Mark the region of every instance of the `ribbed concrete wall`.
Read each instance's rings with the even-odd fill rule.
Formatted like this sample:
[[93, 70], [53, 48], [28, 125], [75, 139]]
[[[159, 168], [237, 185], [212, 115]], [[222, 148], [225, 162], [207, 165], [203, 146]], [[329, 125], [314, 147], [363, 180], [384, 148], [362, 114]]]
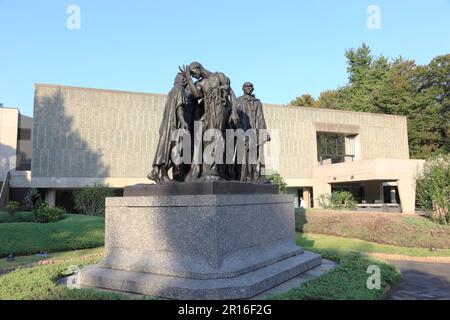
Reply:
[[[78, 88], [48, 85], [36, 85], [34, 117], [32, 177], [80, 177], [143, 178], [149, 172], [157, 142], [158, 131], [165, 100], [164, 95]], [[305, 108], [265, 105], [265, 112], [269, 129], [278, 130], [279, 142], [279, 171], [286, 178], [312, 178], [312, 168], [317, 163], [315, 130], [328, 124], [350, 126], [359, 132], [360, 146], [360, 159], [387, 158], [408, 159], [406, 119], [401, 117]], [[269, 154], [277, 141], [275, 133], [275, 139], [267, 150]]]
[[282, 107], [278, 105], [265, 105], [264, 111], [267, 119], [267, 124], [270, 129], [278, 129], [280, 138], [280, 162], [279, 171], [281, 175], [289, 179], [300, 178], [312, 178], [312, 169], [317, 163], [316, 128], [324, 127], [328, 124], [337, 129], [350, 126], [357, 130], [360, 147], [359, 160], [382, 158], [397, 159], [409, 159], [406, 118], [403, 117], [321, 109], [290, 107]]

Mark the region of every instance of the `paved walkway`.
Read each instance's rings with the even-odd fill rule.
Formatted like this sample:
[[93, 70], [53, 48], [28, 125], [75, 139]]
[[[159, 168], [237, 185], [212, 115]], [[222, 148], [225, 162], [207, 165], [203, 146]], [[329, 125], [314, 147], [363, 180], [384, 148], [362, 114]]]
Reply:
[[401, 279], [398, 285], [389, 292], [386, 298], [390, 300], [450, 300], [450, 264], [431, 263], [421, 262], [388, 260], [389, 262], [397, 266], [401, 271]]

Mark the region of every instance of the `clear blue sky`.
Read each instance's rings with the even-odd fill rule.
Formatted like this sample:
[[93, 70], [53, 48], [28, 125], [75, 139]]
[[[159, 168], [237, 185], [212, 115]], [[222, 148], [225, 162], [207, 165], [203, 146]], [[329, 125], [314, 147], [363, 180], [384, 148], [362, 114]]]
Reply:
[[[13, 0], [0, 0], [0, 101], [6, 106], [18, 106], [24, 114], [31, 115], [33, 106], [33, 83], [46, 83], [159, 93], [166, 93], [170, 89], [179, 65], [199, 60], [210, 71], [221, 71], [228, 75], [237, 94], [241, 94], [240, 85], [246, 81], [254, 82], [257, 96], [265, 102], [285, 104], [299, 94], [308, 92], [316, 96], [321, 91], [345, 84], [347, 80], [344, 51], [365, 42], [372, 48], [374, 53], [395, 57], [399, 55], [416, 60], [420, 64], [428, 63], [435, 55], [450, 53], [450, 0], [370, 0], [250, 1], [218, 1], [70, 0], [43, 0], [35, 1]], [[66, 26], [68, 5], [77, 4], [81, 10], [81, 30], [69, 30]], [[367, 7], [374, 4], [381, 8], [381, 30], [367, 29]]]

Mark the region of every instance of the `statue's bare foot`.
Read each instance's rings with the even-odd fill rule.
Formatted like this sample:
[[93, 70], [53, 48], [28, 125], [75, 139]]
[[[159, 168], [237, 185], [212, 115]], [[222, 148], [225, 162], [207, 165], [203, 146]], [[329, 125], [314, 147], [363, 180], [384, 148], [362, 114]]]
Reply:
[[147, 175], [147, 177], [148, 179], [153, 181], [157, 184], [161, 184], [161, 180], [158, 173], [156, 172], [158, 171], [153, 170], [152, 172]]
[[160, 180], [161, 182], [159, 183], [164, 184], [170, 184], [175, 183], [175, 181], [170, 179], [168, 176], [164, 175], [162, 175]]

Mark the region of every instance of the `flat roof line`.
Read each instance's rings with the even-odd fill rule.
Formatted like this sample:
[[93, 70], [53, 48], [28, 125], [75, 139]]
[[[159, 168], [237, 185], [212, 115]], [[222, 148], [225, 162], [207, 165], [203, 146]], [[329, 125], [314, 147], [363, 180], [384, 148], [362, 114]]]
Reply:
[[[317, 111], [332, 112], [336, 112], [350, 114], [355, 114], [368, 115], [388, 117], [394, 117], [406, 119], [406, 116], [367, 112], [345, 110], [335, 109], [331, 109], [317, 108], [307, 107], [288, 105], [268, 103], [263, 103], [264, 107], [275, 108], [280, 108], [280, 107], [293, 109]], [[35, 88], [40, 87], [58, 88], [73, 89], [100, 92], [117, 93], [121, 93], [137, 95], [156, 96], [162, 97], [166, 97], [168, 94], [155, 93], [151, 93], [132, 91], [128, 91], [108, 89], [93, 88], [73, 86], [50, 84], [35, 83]]]
[[70, 86], [65, 85], [49, 84], [35, 83], [35, 88], [40, 87], [58, 88], [73, 89], [74, 89], [99, 92], [120, 93], [133, 94], [140, 95], [159, 96], [164, 97], [168, 96], [166, 94], [154, 93], [150, 93], [133, 91], [115, 90], [111, 89], [91, 88], [86, 87]]

